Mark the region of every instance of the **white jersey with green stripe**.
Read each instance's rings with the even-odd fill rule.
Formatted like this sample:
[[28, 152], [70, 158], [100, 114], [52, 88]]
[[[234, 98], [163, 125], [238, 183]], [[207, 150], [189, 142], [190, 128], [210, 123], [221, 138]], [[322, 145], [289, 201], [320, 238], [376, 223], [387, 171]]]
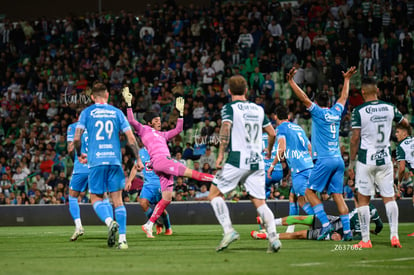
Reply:
[[365, 164], [378, 166], [391, 163], [391, 157], [390, 138], [392, 127], [392, 121], [399, 123], [403, 120], [403, 116], [395, 106], [389, 103], [377, 100], [365, 102], [365, 103], [355, 108], [352, 113], [352, 129], [359, 128], [361, 129], [360, 139], [360, 145], [358, 153], [358, 160]]
[[412, 171], [414, 171], [414, 138], [410, 136], [408, 137], [407, 137], [398, 144], [397, 149], [397, 158], [396, 156], [397, 161], [405, 161], [408, 168]]
[[264, 162], [262, 158], [262, 128], [271, 125], [265, 114], [263, 108], [249, 101], [234, 101], [223, 106], [221, 113], [222, 118], [222, 122], [228, 122], [232, 123], [229, 147], [229, 154], [226, 162], [236, 167], [243, 169], [248, 169], [253, 170], [264, 169]]

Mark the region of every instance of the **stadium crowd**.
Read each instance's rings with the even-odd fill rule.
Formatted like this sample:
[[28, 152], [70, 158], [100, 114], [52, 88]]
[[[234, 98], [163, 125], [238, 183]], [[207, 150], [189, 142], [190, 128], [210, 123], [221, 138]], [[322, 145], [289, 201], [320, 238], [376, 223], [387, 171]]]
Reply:
[[[317, 0], [285, 1], [211, 1], [211, 7], [203, 8], [196, 5], [180, 6], [171, 1], [161, 4], [148, 5], [144, 14], [138, 16], [130, 12], [90, 14], [60, 18], [40, 18], [34, 21], [13, 22], [5, 17], [0, 25], [0, 204], [58, 204], [67, 202], [69, 178], [73, 167], [72, 157], [67, 153], [66, 133], [68, 125], [76, 121], [81, 110], [90, 103], [88, 88], [96, 79], [106, 84], [110, 93], [110, 103], [126, 111], [120, 90], [127, 84], [134, 96], [133, 108], [137, 119], [142, 121], [145, 111], [154, 110], [161, 114], [163, 130], [174, 128], [179, 114], [173, 104], [176, 95], [185, 96], [184, 131], [169, 144], [172, 156], [197, 171], [214, 174], [219, 131], [221, 123], [220, 110], [229, 100], [227, 79], [234, 74], [241, 74], [247, 79], [249, 86], [249, 100], [261, 105], [274, 123], [273, 112], [278, 105], [288, 106], [291, 113], [291, 119], [302, 126], [310, 136], [310, 113], [293, 95], [284, 77], [289, 68], [296, 67], [295, 81], [303, 88], [312, 100], [319, 91], [328, 91], [331, 103], [335, 102], [342, 88], [342, 72], [351, 66], [358, 66], [359, 76], [352, 79], [350, 94], [341, 126], [341, 150], [347, 167], [349, 160], [350, 110], [363, 103], [359, 88], [361, 77], [377, 78], [380, 99], [395, 104], [401, 112], [411, 120], [414, 104], [414, 53], [412, 36], [414, 32], [414, 0], [373, 1]], [[175, 180], [175, 200], [207, 200], [209, 186], [179, 177]], [[273, 187], [271, 199], [288, 199], [291, 181], [288, 170], [284, 162], [285, 178]], [[413, 197], [412, 173], [406, 172], [400, 191], [402, 197]], [[135, 201], [142, 184], [142, 178], [137, 177], [132, 186], [132, 190], [124, 194], [125, 201]], [[125, 147], [126, 141], [123, 137], [123, 163], [126, 176], [133, 164], [132, 155]], [[346, 176], [344, 180], [344, 197], [353, 198], [354, 180]], [[229, 200], [247, 199], [247, 193], [241, 189], [228, 195]], [[86, 193], [80, 201], [90, 202]]]

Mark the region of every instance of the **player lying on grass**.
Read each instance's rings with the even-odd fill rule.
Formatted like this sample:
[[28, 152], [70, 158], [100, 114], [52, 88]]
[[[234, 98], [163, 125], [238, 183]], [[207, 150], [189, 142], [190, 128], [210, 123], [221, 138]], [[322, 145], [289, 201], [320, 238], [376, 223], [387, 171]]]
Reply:
[[153, 238], [153, 225], [171, 202], [174, 182], [173, 180], [174, 176], [185, 176], [199, 181], [208, 182], [212, 182], [214, 175], [199, 172], [189, 168], [175, 160], [171, 159], [171, 157], [167, 142], [179, 134], [183, 129], [184, 99], [180, 97], [176, 99], [176, 107], [179, 112], [180, 117], [178, 118], [176, 128], [169, 131], [161, 131], [161, 120], [159, 115], [154, 112], [149, 112], [144, 115], [144, 119], [148, 125], [143, 125], [136, 121], [131, 106], [132, 96], [129, 91], [128, 87], [124, 87], [122, 94], [128, 106], [127, 111], [127, 115], [128, 121], [134, 129], [136, 134], [139, 136], [142, 142], [147, 149], [150, 156], [151, 167], [158, 176], [159, 175], [162, 194], [162, 198], [157, 204], [151, 217], [146, 224], [142, 225], [142, 230], [146, 233], [148, 238]]
[[[306, 216], [291, 216], [275, 219], [276, 226], [281, 225], [287, 226], [289, 225], [302, 224], [310, 226], [311, 229], [288, 233], [279, 233], [279, 239], [300, 239], [317, 240], [321, 236], [322, 226], [315, 217], [314, 215], [308, 215]], [[328, 218], [334, 229], [332, 233], [324, 238], [324, 240], [331, 240], [338, 241], [343, 240], [344, 233], [343, 232], [343, 226], [340, 217], [328, 215]], [[349, 215], [350, 221], [350, 225], [354, 240], [362, 240], [361, 232], [357, 209], [354, 209]], [[376, 228], [370, 232], [376, 235], [381, 232], [383, 227], [383, 223], [374, 205], [370, 204], [371, 221], [375, 222]], [[253, 239], [267, 239], [267, 234], [265, 230], [255, 231], [256, 230], [250, 232]], [[257, 222], [262, 222], [259, 218]]]
[[[153, 212], [151, 205], [155, 205], [161, 200], [162, 196], [160, 182], [159, 178], [150, 167], [150, 157], [146, 148], [144, 147], [140, 149], [139, 154], [144, 167], [143, 172], [144, 182], [139, 198], [139, 203], [148, 219], [152, 216]], [[168, 212], [165, 209], [161, 216], [163, 220], [163, 224], [157, 221], [156, 228], [156, 234], [158, 235], [162, 233], [164, 223], [165, 227], [165, 235], [172, 235], [171, 225]], [[131, 188], [132, 182], [138, 172], [134, 165], [131, 170], [129, 177], [126, 182], [125, 187], [126, 192]]]

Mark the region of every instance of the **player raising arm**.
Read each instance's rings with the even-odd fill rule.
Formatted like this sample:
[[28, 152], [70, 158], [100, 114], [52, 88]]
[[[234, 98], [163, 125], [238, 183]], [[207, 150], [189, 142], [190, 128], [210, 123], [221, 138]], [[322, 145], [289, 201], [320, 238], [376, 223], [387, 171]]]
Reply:
[[170, 152], [167, 143], [169, 141], [177, 135], [183, 130], [184, 99], [180, 97], [176, 99], [176, 107], [179, 112], [180, 117], [178, 118], [176, 128], [169, 131], [161, 131], [161, 120], [159, 115], [153, 112], [146, 113], [144, 116], [147, 125], [142, 125], [135, 120], [131, 106], [132, 97], [127, 87], [123, 89], [123, 96], [128, 106], [127, 111], [128, 120], [141, 140], [144, 145], [147, 149], [150, 156], [151, 166], [155, 173], [159, 176], [160, 180], [162, 195], [162, 199], [158, 202], [152, 215], [148, 222], [142, 226], [142, 230], [146, 233], [148, 238], [153, 238], [153, 226], [155, 222], [160, 216], [171, 202], [172, 198], [173, 184], [173, 176], [183, 176], [192, 178], [199, 181], [208, 182], [212, 182], [213, 175], [199, 172], [191, 169], [171, 158]]
[[294, 92], [310, 112], [312, 117], [312, 156], [315, 162], [315, 165], [309, 178], [309, 184], [306, 190], [306, 197], [312, 206], [315, 214], [321, 222], [323, 226], [321, 234], [318, 239], [323, 240], [333, 229], [329, 222], [321, 201], [317, 196], [315, 192], [321, 192], [327, 189], [328, 194], [332, 194], [334, 200], [337, 206], [344, 229], [344, 241], [352, 240], [352, 233], [350, 229], [350, 225], [348, 213], [348, 208], [343, 198], [343, 179], [345, 166], [341, 155], [339, 143], [339, 129], [342, 113], [349, 94], [349, 81], [356, 71], [355, 67], [351, 67], [345, 74], [343, 71], [344, 83], [340, 98], [331, 108], [328, 108], [329, 100], [327, 93], [322, 92], [317, 95], [316, 104], [312, 102], [299, 86], [295, 82], [293, 78], [296, 72], [295, 68], [291, 69], [287, 76], [287, 79]]
[[[115, 245], [116, 234], [119, 229], [118, 249], [128, 249], [126, 238], [126, 220], [127, 214], [122, 199], [122, 193], [125, 183], [125, 179], [121, 164], [122, 159], [119, 132], [125, 133], [128, 143], [131, 147], [136, 161], [136, 168], [140, 171], [143, 167], [141, 160], [139, 159], [138, 146], [132, 131], [123, 113], [117, 108], [107, 104], [109, 94], [105, 85], [100, 83], [97, 83], [93, 85], [91, 98], [95, 103], [82, 111], [76, 130], [74, 140], [74, 144], [79, 162], [88, 164], [90, 170], [89, 181], [89, 187], [91, 195], [91, 201], [95, 211], [98, 216], [108, 227], [108, 246], [111, 247]], [[102, 202], [104, 193], [108, 191], [110, 193], [115, 209], [115, 213], [116, 223], [112, 218], [107, 208]], [[81, 148], [82, 142], [81, 138], [84, 131], [88, 131], [88, 155], [82, 153]]]

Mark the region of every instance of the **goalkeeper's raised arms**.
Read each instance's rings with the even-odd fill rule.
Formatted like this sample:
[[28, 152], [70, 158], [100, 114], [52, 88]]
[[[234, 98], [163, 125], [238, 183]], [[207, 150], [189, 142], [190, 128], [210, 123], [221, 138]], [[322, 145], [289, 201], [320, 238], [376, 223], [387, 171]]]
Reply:
[[122, 91], [122, 94], [126, 103], [127, 103], [128, 107], [131, 107], [132, 98], [132, 94], [129, 92], [129, 88], [128, 87], [124, 87]]
[[176, 107], [180, 114], [180, 117], [183, 117], [184, 111], [184, 105], [185, 101], [183, 97], [178, 97], [176, 100]]

